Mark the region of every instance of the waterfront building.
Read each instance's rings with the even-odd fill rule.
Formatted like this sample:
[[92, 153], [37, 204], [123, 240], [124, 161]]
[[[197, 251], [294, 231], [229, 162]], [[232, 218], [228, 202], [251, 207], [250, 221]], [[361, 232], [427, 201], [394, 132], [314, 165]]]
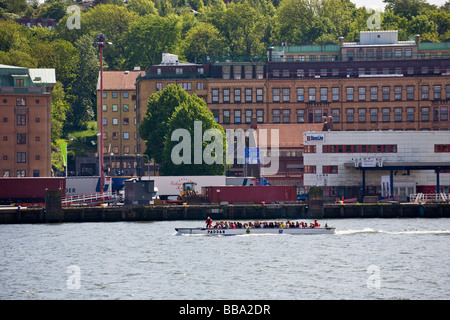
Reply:
[[[320, 124], [326, 119], [332, 120], [332, 130], [343, 131], [393, 130], [407, 131], [450, 130], [450, 102], [450, 43], [434, 43], [420, 42], [420, 35], [409, 41], [398, 41], [397, 31], [366, 31], [360, 33], [360, 42], [347, 42], [342, 38], [337, 39], [337, 44], [291, 46], [285, 43], [281, 46], [270, 48], [266, 57], [254, 57], [247, 59], [223, 59], [216, 57], [207, 58], [205, 63], [179, 63], [177, 55], [163, 54], [161, 64], [151, 66], [136, 78], [136, 117], [138, 126], [146, 114], [148, 96], [170, 84], [178, 84], [189, 93], [195, 93], [206, 101], [217, 122], [227, 129], [247, 129], [265, 125], [298, 127], [298, 133], [303, 132], [302, 126]], [[145, 150], [145, 143], [137, 136], [137, 153], [142, 154]], [[237, 175], [244, 173], [241, 166], [234, 166], [229, 174]]]
[[313, 186], [322, 186], [324, 191], [324, 197], [335, 200], [337, 198], [361, 198], [365, 195], [374, 195], [385, 197], [399, 196], [405, 200], [410, 194], [423, 193], [449, 193], [450, 183], [450, 131], [363, 131], [356, 132], [342, 131], [311, 131], [303, 133], [304, 155], [304, 184], [306, 188]]
[[[109, 175], [136, 175], [137, 164], [140, 160], [138, 157], [137, 137], [138, 137], [137, 127], [136, 106], [136, 88], [135, 86], [136, 78], [144, 72], [136, 69], [131, 71], [103, 71], [103, 141], [103, 148], [104, 164]], [[100, 115], [100, 78], [97, 85], [97, 114]]]
[[36, 69], [5, 65], [0, 65], [0, 173], [2, 177], [47, 177], [51, 175], [51, 91], [56, 83], [55, 69]]

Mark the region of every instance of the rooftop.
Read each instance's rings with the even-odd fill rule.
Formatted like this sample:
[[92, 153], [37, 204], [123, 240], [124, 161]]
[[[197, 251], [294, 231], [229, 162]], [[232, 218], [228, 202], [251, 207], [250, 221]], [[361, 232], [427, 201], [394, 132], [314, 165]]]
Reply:
[[[103, 71], [103, 90], [135, 90], [135, 84], [137, 77], [145, 75], [145, 71], [139, 70], [132, 70], [130, 71]], [[100, 90], [100, 72], [99, 75], [97, 85], [97, 90]]]

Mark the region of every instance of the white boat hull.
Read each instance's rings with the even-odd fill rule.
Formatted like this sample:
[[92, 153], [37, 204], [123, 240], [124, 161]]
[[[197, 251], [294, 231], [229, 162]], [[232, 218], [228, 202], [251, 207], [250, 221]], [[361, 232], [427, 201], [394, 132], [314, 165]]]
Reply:
[[326, 227], [304, 228], [247, 228], [227, 229], [205, 228], [197, 227], [199, 228], [175, 228], [178, 234], [207, 235], [222, 235], [226, 236], [233, 235], [260, 234], [294, 234], [292, 235], [301, 234], [335, 234], [335, 227]]

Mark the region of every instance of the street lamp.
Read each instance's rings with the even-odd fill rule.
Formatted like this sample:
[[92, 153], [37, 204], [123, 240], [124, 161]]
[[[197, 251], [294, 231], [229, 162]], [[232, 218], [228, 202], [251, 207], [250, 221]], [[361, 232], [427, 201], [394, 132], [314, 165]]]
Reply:
[[103, 34], [99, 34], [96, 39], [96, 41], [91, 44], [99, 46], [100, 52], [100, 129], [98, 134], [99, 138], [99, 162], [100, 184], [100, 189], [103, 193], [104, 178], [103, 167], [103, 47], [107, 45], [111, 45], [113, 43], [106, 42], [106, 38]]
[[136, 155], [140, 157], [141, 156], [147, 157], [147, 158], [148, 164], [147, 162], [148, 169], [149, 181], [150, 179], [150, 161], [148, 155], [144, 154], [140, 155], [142, 154], [138, 154]]

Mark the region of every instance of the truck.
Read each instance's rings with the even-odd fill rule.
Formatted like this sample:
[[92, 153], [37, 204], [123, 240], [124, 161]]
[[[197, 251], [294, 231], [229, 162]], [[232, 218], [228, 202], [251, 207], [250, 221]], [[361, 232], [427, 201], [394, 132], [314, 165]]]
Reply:
[[24, 204], [41, 204], [45, 203], [46, 190], [61, 190], [61, 196], [64, 197], [66, 190], [66, 177], [24, 177], [16, 178], [12, 177], [10, 178], [0, 178], [0, 203], [3, 204], [19, 203]]
[[[100, 176], [70, 176], [66, 178], [66, 196], [74, 196], [90, 194], [100, 192]], [[103, 188], [103, 192], [107, 192], [112, 190], [112, 181], [111, 177], [105, 177]]]
[[273, 186], [268, 185], [264, 186], [208, 186], [202, 187], [202, 197], [206, 203], [216, 204], [225, 203], [231, 204], [236, 203], [252, 203], [256, 204], [261, 203], [267, 203], [296, 202], [296, 186]]

